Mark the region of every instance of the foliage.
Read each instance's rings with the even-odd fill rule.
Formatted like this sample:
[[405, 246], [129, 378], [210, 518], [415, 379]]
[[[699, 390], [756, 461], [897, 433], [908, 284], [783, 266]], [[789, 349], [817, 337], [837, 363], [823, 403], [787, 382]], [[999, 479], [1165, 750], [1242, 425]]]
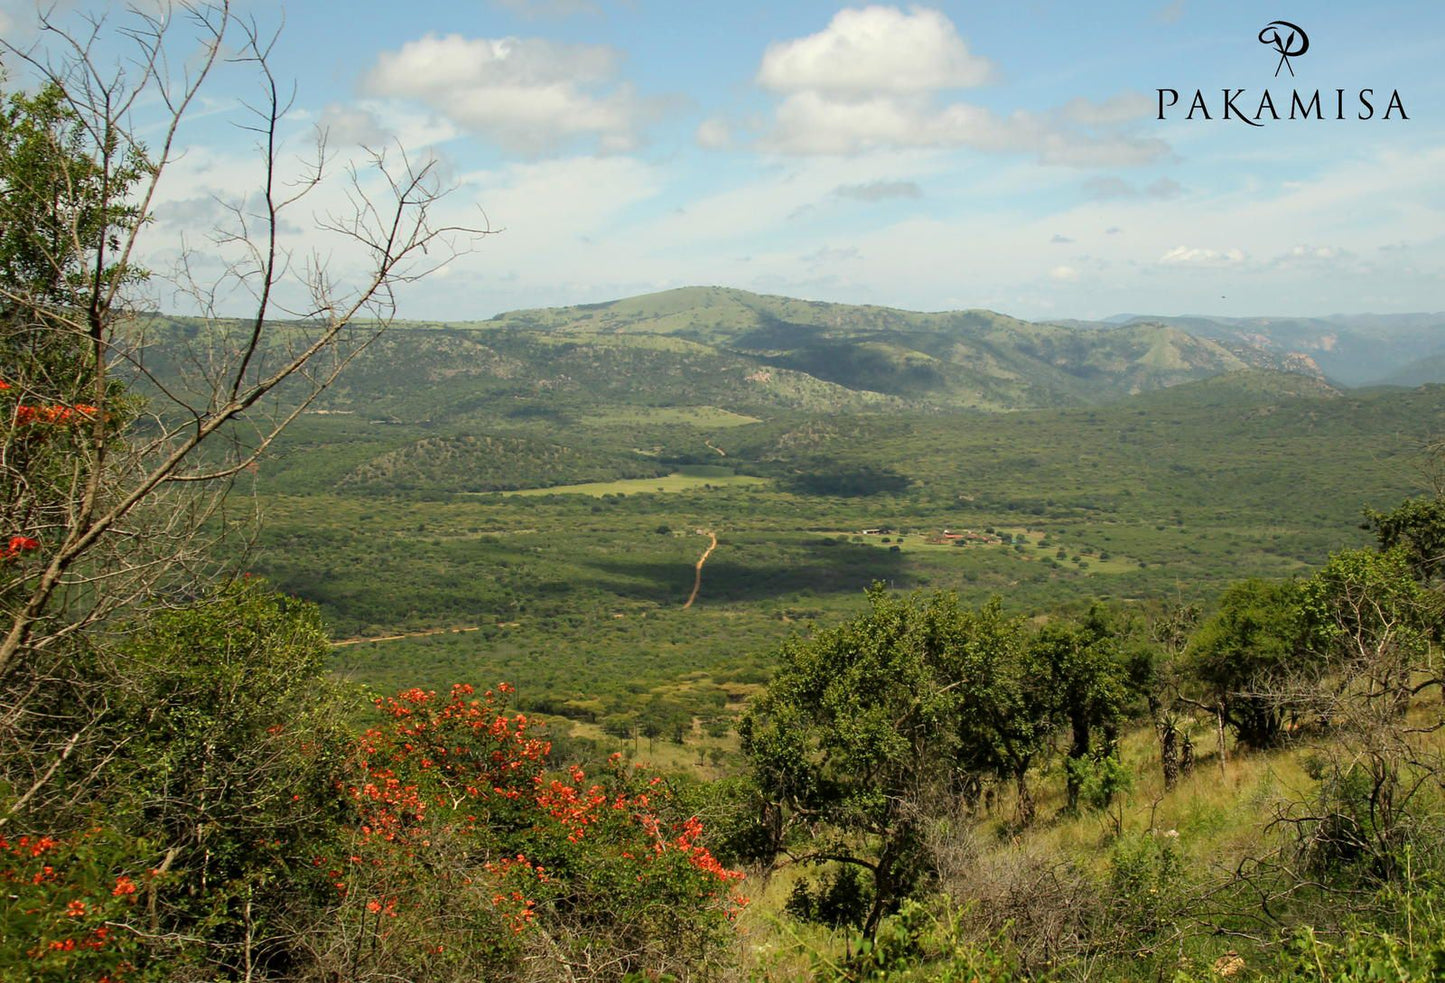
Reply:
[[1411, 497], [1389, 511], [1365, 510], [1366, 526], [1376, 535], [1381, 551], [1401, 547], [1416, 578], [1425, 583], [1437, 583], [1445, 573], [1445, 498], [1438, 496], [1428, 497]]
[[136, 975], [135, 960], [142, 958], [143, 943], [124, 926], [140, 900], [152, 891], [158, 875], [135, 864], [116, 866], [115, 856], [135, 855], [137, 844], [99, 828], [62, 839], [46, 836], [22, 835], [10, 840], [0, 836], [0, 977], [45, 983], [102, 982], [150, 978], [150, 974]]
[[317, 859], [317, 871], [334, 890], [336, 900], [307, 932], [320, 969], [354, 978], [425, 973], [428, 979], [520, 978], [529, 955], [559, 961], [572, 979], [620, 979], [631, 973], [702, 972], [710, 964], [742, 899], [732, 896], [728, 885], [741, 876], [723, 867], [700, 842], [702, 822], [676, 812], [662, 779], [641, 777], [615, 759], [605, 775], [590, 779], [580, 766], [554, 771], [548, 764], [549, 742], [535, 736], [526, 715], [507, 711], [508, 685], [477, 696], [469, 685], [457, 685], [446, 700], [416, 688], [377, 702], [385, 721], [363, 736], [355, 772], [342, 786], [354, 815], [334, 855]]
[[1386, 980], [1402, 983], [1425, 983], [1445, 977], [1445, 917], [1439, 881], [1433, 878], [1383, 890], [1377, 900], [1384, 917], [1377, 921], [1356, 918], [1337, 938], [1329, 939], [1309, 926], [1302, 926], [1293, 934], [1275, 978], [1288, 983], [1369, 983]]
[[1291, 708], [1288, 693], [1294, 689], [1300, 676], [1317, 667], [1305, 650], [1302, 637], [1300, 588], [1297, 583], [1248, 580], [1229, 587], [1220, 598], [1218, 612], [1198, 629], [1186, 653], [1194, 676], [1202, 683], [1224, 717], [1235, 729], [1241, 742], [1256, 748], [1268, 747], [1279, 740], [1286, 712]]
[[962, 610], [952, 595], [896, 597], [877, 584], [869, 592], [870, 612], [838, 627], [788, 641], [778, 653], [779, 667], [766, 691], [750, 705], [739, 726], [742, 748], [770, 805], [776, 847], [797, 863], [839, 862], [866, 869], [872, 877], [872, 904], [859, 926], [870, 937], [883, 917], [927, 875], [922, 838], [925, 809], [953, 795], [969, 776], [992, 771], [1017, 780], [1022, 822], [1032, 819], [1026, 772], [1050, 735], [1051, 721], [1042, 693], [1044, 682], [1028, 665], [1021, 623], [1005, 617], [996, 602], [976, 612]]
[[[99, 948], [112, 971], [124, 963], [138, 970], [192, 964], [255, 973], [275, 952], [277, 919], [294, 901], [294, 879], [335, 818], [334, 792], [342, 750], [338, 705], [323, 676], [326, 642], [314, 607], [281, 598], [254, 580], [218, 585], [210, 595], [179, 608], [151, 611], [126, 626], [129, 637], [115, 652], [99, 649], [70, 653], [65, 673], [32, 698], [24, 748], [11, 747], [3, 759], [8, 785], [5, 822], [19, 821], [33, 842], [55, 841], [70, 854], [51, 864], [89, 906], [115, 905], [103, 890], [122, 872], [144, 887], [144, 910], [107, 914], [111, 943]], [[16, 923], [17, 944], [34, 947], [48, 940], [22, 934], [38, 929]], [[91, 716], [83, 728], [72, 733], [77, 706]], [[90, 865], [83, 881], [75, 882], [78, 857]]]
[[[1066, 765], [1068, 809], [1077, 808], [1082, 785], [1089, 771], [1086, 764], [1096, 752], [1093, 736], [1096, 729], [1105, 728], [1106, 744], [1110, 744], [1125, 709], [1127, 670], [1120, 653], [1118, 633], [1103, 605], [1095, 604], [1079, 622], [1056, 621], [1042, 627], [1030, 641], [1034, 661], [1047, 672], [1058, 716], [1070, 726], [1071, 738]], [[1103, 793], [1104, 805], [1113, 799], [1111, 793]], [[1108, 759], [1110, 748], [1106, 746], [1101, 758]]]

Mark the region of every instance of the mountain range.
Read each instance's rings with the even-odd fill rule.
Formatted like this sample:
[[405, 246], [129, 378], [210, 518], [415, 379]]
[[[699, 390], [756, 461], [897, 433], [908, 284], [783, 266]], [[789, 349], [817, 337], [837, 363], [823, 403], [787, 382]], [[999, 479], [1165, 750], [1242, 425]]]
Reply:
[[[708, 406], [761, 419], [786, 409], [806, 412], [1008, 410], [1093, 406], [1214, 376], [1251, 370], [1296, 374], [1333, 387], [1384, 384], [1413, 386], [1445, 379], [1445, 314], [1241, 319], [1126, 315], [1104, 321], [1031, 322], [983, 309], [925, 313], [878, 307], [808, 301], [719, 287], [688, 287], [603, 303], [509, 312], [481, 321], [398, 322], [354, 362], [318, 406], [393, 422], [489, 425], [500, 419], [574, 418], [602, 407]], [[169, 319], [179, 330], [150, 332], [164, 350], [165, 336], [194, 345], [197, 328], [183, 319]]]

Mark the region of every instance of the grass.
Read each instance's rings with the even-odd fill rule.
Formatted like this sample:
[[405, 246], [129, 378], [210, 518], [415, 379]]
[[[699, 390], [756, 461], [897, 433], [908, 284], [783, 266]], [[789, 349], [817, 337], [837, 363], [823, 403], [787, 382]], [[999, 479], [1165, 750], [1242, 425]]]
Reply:
[[716, 476], [690, 475], [679, 471], [663, 477], [594, 482], [501, 492], [473, 493], [479, 495], [513, 497], [556, 495], [583, 495], [597, 498], [643, 494], [670, 494], [718, 488], [725, 486], [741, 487], [769, 485], [770, 479], [747, 475]]
[[682, 425], [705, 429], [724, 429], [762, 422], [757, 418], [717, 407], [705, 406], [612, 406], [581, 416], [578, 422], [586, 426], [608, 427], [638, 425]]

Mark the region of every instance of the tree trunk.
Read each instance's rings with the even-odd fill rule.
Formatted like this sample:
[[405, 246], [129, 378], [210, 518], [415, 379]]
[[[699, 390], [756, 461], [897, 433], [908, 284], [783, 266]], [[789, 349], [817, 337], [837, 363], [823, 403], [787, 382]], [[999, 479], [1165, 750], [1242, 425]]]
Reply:
[[1077, 812], [1079, 799], [1084, 776], [1083, 764], [1087, 759], [1091, 750], [1091, 730], [1087, 718], [1075, 717], [1071, 723], [1072, 739], [1065, 770], [1066, 774], [1067, 811], [1071, 814]]
[[1171, 717], [1160, 718], [1158, 728], [1160, 739], [1160, 751], [1165, 791], [1170, 791], [1177, 785], [1181, 768], [1178, 743], [1178, 729], [1176, 721]]
[[1033, 824], [1035, 817], [1035, 805], [1033, 797], [1027, 783], [1027, 764], [1015, 769], [1015, 777], [1018, 799], [1018, 823], [1021, 828], [1028, 828]]

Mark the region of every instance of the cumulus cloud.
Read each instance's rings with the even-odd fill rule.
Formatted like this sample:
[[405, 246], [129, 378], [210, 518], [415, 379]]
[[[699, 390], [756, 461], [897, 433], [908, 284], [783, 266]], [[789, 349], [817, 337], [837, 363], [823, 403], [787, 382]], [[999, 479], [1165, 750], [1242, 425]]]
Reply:
[[964, 103], [936, 106], [928, 99], [883, 95], [854, 99], [836, 99], [822, 92], [806, 91], [789, 95], [777, 109], [774, 129], [764, 141], [764, 149], [793, 154], [851, 154], [874, 149], [970, 147], [989, 152], [1035, 154], [1043, 163], [1079, 166], [1123, 166], [1146, 163], [1169, 152], [1163, 141], [1111, 132], [1092, 132], [1061, 126], [1043, 115], [1019, 112], [1004, 118], [982, 107]]
[[1045, 163], [1078, 166], [1127, 166], [1153, 160], [1169, 152], [1167, 145], [1155, 138], [1129, 135], [1119, 126], [1147, 116], [1151, 103], [1140, 94], [1123, 94], [1098, 102], [1078, 98], [1051, 112], [1001, 115], [981, 106], [944, 98], [945, 91], [984, 84], [995, 75], [992, 63], [970, 51], [950, 19], [934, 9], [873, 6], [839, 12], [823, 31], [799, 39], [771, 44], [764, 55], [756, 80], [761, 87], [781, 95], [772, 126], [760, 143], [762, 149], [785, 154], [847, 155], [888, 148], [972, 148], [988, 152], [1032, 154]]
[[1313, 269], [1332, 268], [1336, 269], [1353, 268], [1358, 266], [1356, 253], [1342, 247], [1324, 245], [1296, 244], [1270, 260], [1272, 266], [1280, 268]]
[[461, 127], [513, 149], [540, 154], [572, 139], [593, 139], [604, 150], [631, 149], [644, 108], [629, 86], [617, 80], [621, 53], [606, 45], [568, 44], [539, 39], [495, 39], [429, 35], [382, 54], [362, 80], [367, 94], [419, 101]]
[[349, 105], [332, 104], [324, 107], [319, 124], [327, 132], [328, 142], [334, 145], [380, 147], [395, 139], [395, 135], [377, 119], [375, 115], [365, 108]]
[[1060, 265], [1051, 269], [1049, 275], [1051, 279], [1061, 282], [1075, 282], [1079, 280], [1080, 274], [1078, 270], [1073, 267], [1066, 265]]
[[1285, 252], [1281, 258], [1296, 260], [1333, 260], [1351, 255], [1348, 251], [1338, 247], [1328, 246], [1314, 246], [1301, 244], [1293, 246]]
[[222, 223], [233, 214], [222, 199], [219, 192], [209, 192], [185, 198], [163, 201], [154, 208], [152, 218], [158, 225], [187, 229], [210, 229]]
[[870, 202], [902, 198], [914, 199], [922, 197], [922, 190], [915, 181], [890, 181], [878, 180], [861, 184], [840, 185], [832, 190], [832, 194], [837, 197], [854, 200]]
[[774, 43], [765, 52], [758, 75], [759, 85], [778, 92], [811, 91], [839, 95], [862, 96], [877, 93], [914, 93], [984, 84], [994, 73], [990, 62], [971, 53], [951, 22], [940, 11], [918, 8], [906, 13], [894, 7], [872, 6], [863, 9], [839, 11], [825, 30], [797, 40]]
[[1161, 256], [1158, 262], [1162, 265], [1171, 266], [1196, 266], [1213, 267], [1237, 265], [1244, 262], [1246, 258], [1245, 253], [1237, 247], [1224, 250], [1217, 250], [1205, 248], [1192, 248], [1181, 245], [1171, 249]]
[[1101, 101], [1078, 97], [1066, 103], [1057, 110], [1057, 115], [1070, 122], [1091, 126], [1105, 126], [1125, 123], [1151, 118], [1154, 111], [1153, 100], [1141, 93], [1128, 92], [1117, 94]]

